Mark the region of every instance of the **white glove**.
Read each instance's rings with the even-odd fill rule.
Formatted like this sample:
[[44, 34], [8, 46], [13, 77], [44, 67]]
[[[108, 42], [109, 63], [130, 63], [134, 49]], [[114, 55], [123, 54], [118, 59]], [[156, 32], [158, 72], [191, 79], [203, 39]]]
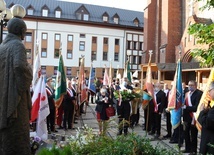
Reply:
[[186, 109], [186, 105], [184, 105], [183, 104], [182, 109]]

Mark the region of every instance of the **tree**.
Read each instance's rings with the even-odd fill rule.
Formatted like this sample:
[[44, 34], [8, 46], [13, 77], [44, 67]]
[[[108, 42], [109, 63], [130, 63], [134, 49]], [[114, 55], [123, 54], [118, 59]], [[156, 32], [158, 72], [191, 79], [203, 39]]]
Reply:
[[[192, 54], [193, 57], [199, 57], [201, 61], [200, 65], [204, 67], [213, 67], [214, 65], [214, 23], [208, 24], [196, 23], [189, 26], [188, 31], [189, 34], [194, 36], [197, 40], [197, 44], [207, 45], [207, 48], [196, 49], [192, 50], [191, 54]], [[203, 10], [202, 11], [205, 9], [210, 9], [214, 8], [214, 0], [207, 0], [206, 5], [199, 9]], [[203, 0], [195, 0], [198, 1], [198, 2]]]

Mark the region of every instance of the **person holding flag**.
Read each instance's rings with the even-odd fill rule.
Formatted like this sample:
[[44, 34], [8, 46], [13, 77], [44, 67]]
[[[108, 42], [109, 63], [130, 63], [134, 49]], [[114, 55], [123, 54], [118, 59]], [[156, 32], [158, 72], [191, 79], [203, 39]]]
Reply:
[[209, 103], [205, 109], [201, 111], [199, 115], [198, 120], [202, 127], [201, 134], [201, 140], [199, 153], [203, 155], [210, 154], [214, 154], [214, 149], [212, 145], [214, 145], [214, 80], [210, 83], [208, 91], [210, 98], [210, 99]]
[[54, 132], [58, 132], [55, 128], [55, 123], [56, 113], [55, 100], [54, 102], [55, 95], [54, 84], [52, 80], [52, 77], [48, 77], [50, 78], [47, 78], [46, 83], [46, 89], [48, 100], [50, 114], [47, 117], [47, 127], [49, 135], [52, 132], [50, 131]]
[[194, 114], [197, 110], [198, 105], [200, 101], [202, 94], [202, 90], [201, 92], [198, 88], [197, 90], [197, 82], [193, 80], [190, 80], [188, 84], [189, 88], [189, 92], [186, 93], [185, 99], [185, 103], [182, 108], [183, 108], [183, 118], [184, 132], [185, 146], [185, 150], [182, 151], [185, 153], [191, 153], [196, 154], [197, 152], [197, 141], [198, 131], [196, 127], [196, 120]]

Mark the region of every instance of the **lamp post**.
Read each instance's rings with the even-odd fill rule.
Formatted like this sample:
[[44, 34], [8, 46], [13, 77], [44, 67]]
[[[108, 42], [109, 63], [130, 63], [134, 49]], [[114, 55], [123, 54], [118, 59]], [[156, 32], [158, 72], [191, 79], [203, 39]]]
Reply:
[[11, 9], [7, 8], [6, 9], [6, 4], [4, 0], [0, 0], [0, 21], [1, 19], [0, 26], [1, 26], [0, 33], [0, 43], [2, 43], [3, 37], [3, 28], [7, 26], [7, 22], [12, 18], [14, 17], [18, 18], [22, 18], [26, 15], [26, 11], [24, 7], [22, 5], [16, 4], [11, 7]]

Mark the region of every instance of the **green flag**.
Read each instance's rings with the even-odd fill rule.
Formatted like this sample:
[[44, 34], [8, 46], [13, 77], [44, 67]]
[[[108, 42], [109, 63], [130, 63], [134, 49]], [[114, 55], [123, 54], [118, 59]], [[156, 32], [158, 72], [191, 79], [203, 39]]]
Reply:
[[55, 103], [58, 108], [61, 104], [63, 99], [63, 95], [66, 94], [67, 90], [66, 85], [66, 78], [64, 68], [63, 58], [61, 54], [59, 57], [59, 63], [57, 72], [56, 83], [55, 99]]
[[127, 77], [130, 83], [131, 81], [132, 83], [131, 71], [130, 73], [130, 68], [129, 59], [127, 62], [126, 70], [127, 68], [126, 74], [127, 72]]

